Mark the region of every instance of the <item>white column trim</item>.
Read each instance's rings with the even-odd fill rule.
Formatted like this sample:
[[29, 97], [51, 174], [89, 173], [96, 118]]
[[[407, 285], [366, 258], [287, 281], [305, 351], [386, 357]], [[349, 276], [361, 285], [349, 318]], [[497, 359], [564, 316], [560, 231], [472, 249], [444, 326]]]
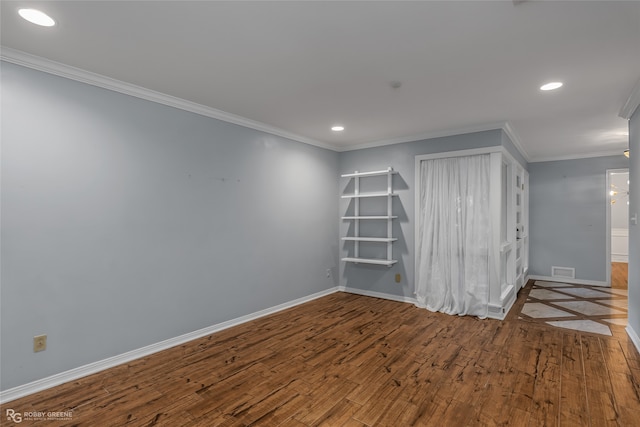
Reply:
[[640, 78], [636, 83], [632, 91], [627, 100], [621, 109], [619, 113], [619, 117], [629, 120], [633, 115], [640, 104]]

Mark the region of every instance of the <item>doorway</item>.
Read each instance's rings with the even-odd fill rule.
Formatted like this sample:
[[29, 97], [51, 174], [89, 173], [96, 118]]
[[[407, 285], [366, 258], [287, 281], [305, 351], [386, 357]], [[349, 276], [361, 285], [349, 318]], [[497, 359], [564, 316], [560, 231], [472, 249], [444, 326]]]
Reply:
[[608, 203], [607, 216], [607, 250], [608, 282], [612, 288], [627, 289], [628, 283], [628, 251], [629, 213], [629, 173], [628, 169], [607, 170], [607, 199]]

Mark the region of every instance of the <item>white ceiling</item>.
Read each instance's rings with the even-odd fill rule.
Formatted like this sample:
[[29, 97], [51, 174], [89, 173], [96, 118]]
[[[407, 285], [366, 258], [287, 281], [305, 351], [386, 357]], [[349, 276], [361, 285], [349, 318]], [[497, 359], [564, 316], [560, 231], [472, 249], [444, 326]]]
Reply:
[[[1, 1], [1, 46], [32, 54], [243, 117], [338, 150], [482, 128], [507, 121], [531, 161], [620, 152], [628, 146], [627, 122], [618, 115], [640, 77], [640, 2], [586, 1], [548, 2], [477, 1], [469, 2], [363, 2], [319, 2], [107, 1]], [[45, 29], [28, 23], [17, 16], [18, 7], [38, 7], [56, 19], [57, 26]], [[565, 87], [553, 92], [539, 92], [539, 85], [552, 80], [563, 80]], [[329, 129], [334, 124], [343, 124], [347, 130], [337, 134]], [[391, 88], [392, 80], [403, 83], [399, 89]]]

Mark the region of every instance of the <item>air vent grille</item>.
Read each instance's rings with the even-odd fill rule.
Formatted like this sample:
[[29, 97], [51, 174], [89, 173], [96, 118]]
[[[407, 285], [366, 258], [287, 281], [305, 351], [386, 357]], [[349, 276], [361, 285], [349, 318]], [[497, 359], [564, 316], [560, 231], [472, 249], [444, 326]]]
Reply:
[[575, 268], [565, 267], [552, 266], [551, 275], [552, 277], [557, 278], [568, 278], [575, 279]]

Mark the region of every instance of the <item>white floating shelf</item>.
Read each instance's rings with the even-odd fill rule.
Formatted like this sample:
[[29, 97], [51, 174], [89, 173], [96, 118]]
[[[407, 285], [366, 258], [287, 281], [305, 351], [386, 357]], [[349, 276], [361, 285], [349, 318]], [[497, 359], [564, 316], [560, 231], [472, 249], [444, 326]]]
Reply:
[[379, 242], [383, 243], [392, 242], [397, 240], [397, 238], [385, 238], [363, 237], [343, 237], [342, 240], [347, 241], [351, 241], [372, 242]]
[[342, 219], [345, 220], [382, 220], [395, 219], [398, 217], [396, 216], [343, 216]]
[[[367, 172], [357, 172], [342, 175], [343, 178], [351, 178], [353, 181], [353, 194], [340, 195], [342, 199], [355, 199], [350, 203], [354, 209], [352, 215], [342, 217], [343, 220], [353, 220], [353, 235], [342, 237], [342, 241], [352, 242], [353, 251], [350, 257], [342, 258], [342, 261], [348, 262], [368, 264], [382, 265], [390, 267], [398, 261], [392, 259], [393, 253], [392, 244], [399, 239], [392, 236], [393, 228], [392, 220], [398, 218], [392, 214], [393, 203], [392, 196], [398, 196], [393, 191], [393, 182], [392, 175], [395, 174], [392, 167], [388, 167], [387, 169]], [[386, 224], [386, 237], [367, 237], [360, 234], [360, 220], [385, 220]], [[386, 204], [386, 215], [360, 215], [360, 201], [364, 198], [380, 198], [380, 204]], [[359, 249], [361, 242], [366, 242], [381, 243], [386, 245], [386, 258], [361, 258]], [[378, 188], [384, 191], [377, 192], [360, 192], [360, 179], [372, 176], [386, 176], [386, 192], [383, 188]], [[379, 201], [374, 201], [377, 205]]]
[[381, 171], [359, 172], [344, 174], [341, 175], [342, 178], [360, 177], [364, 177], [377, 176], [386, 175], [390, 173], [394, 174], [398, 173], [392, 170], [381, 170]]
[[342, 258], [342, 261], [348, 262], [368, 264], [382, 265], [387, 266], [391, 266], [397, 262], [397, 260], [378, 259], [358, 258], [346, 257], [348, 258]]
[[344, 199], [351, 198], [359, 198], [376, 197], [397, 196], [399, 195], [395, 193], [363, 193], [361, 194], [356, 194], [344, 195], [340, 196]]

